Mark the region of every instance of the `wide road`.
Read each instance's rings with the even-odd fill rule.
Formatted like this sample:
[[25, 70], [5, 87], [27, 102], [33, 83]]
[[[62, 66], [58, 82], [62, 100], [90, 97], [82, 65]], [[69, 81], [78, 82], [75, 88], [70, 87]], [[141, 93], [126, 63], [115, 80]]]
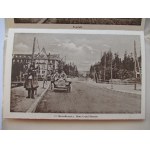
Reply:
[[141, 107], [141, 96], [136, 94], [131, 94], [120, 92], [115, 91], [104, 88], [101, 88], [95, 85], [93, 85], [88, 82], [87, 83], [83, 81], [74, 81], [72, 84], [72, 89], [71, 93], [68, 93], [64, 91], [52, 91], [49, 89], [44, 96], [42, 100], [38, 106], [36, 110], [36, 112], [45, 113], [140, 113]]

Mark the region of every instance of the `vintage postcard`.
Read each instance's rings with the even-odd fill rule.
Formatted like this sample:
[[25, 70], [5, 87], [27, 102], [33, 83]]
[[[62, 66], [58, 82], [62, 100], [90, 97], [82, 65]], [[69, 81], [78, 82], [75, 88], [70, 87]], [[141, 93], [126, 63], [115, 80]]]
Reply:
[[63, 29], [96, 29], [119, 30], [142, 30], [144, 29], [145, 19], [141, 18], [14, 18], [10, 19], [6, 19], [6, 26], [9, 28], [44, 28]]
[[14, 23], [28, 23], [33, 24], [31, 23], [40, 24], [96, 24], [113, 25], [135, 25], [140, 26], [142, 21], [142, 19], [140, 18], [14, 18]]
[[67, 119], [90, 120], [133, 119], [145, 119], [145, 57], [144, 36], [142, 31], [131, 31], [109, 30], [91, 30], [39, 29], [10, 29], [8, 35], [5, 63], [4, 99], [4, 118], [17, 118], [40, 119]]

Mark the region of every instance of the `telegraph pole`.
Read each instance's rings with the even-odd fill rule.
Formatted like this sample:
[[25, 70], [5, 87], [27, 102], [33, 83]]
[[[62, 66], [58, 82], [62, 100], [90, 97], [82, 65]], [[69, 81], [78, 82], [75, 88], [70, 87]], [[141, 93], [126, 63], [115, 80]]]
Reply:
[[111, 89], [113, 89], [113, 81], [112, 83], [113, 73], [112, 65], [113, 59], [113, 54], [111, 54]]
[[65, 57], [65, 65], [66, 63], [66, 55]]
[[100, 57], [100, 67], [99, 65], [100, 68], [99, 73], [100, 83], [102, 81], [101, 74], [101, 69], [102, 63], [101, 65], [102, 56], [102, 52], [101, 50]]
[[134, 40], [134, 67], [135, 79], [134, 90], [136, 90], [136, 86], [137, 78], [136, 72], [137, 62], [136, 58], [137, 60], [136, 47], [136, 42]]
[[105, 78], [106, 72], [105, 74], [106, 68], [106, 53], [104, 51], [104, 80], [105, 82]]
[[34, 37], [33, 45], [32, 54], [31, 65], [33, 62], [34, 58], [35, 46], [36, 37]]

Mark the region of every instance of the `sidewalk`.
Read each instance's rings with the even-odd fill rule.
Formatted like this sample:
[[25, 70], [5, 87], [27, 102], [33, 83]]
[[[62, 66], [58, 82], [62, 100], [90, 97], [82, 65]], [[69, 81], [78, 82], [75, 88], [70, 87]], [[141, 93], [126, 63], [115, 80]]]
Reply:
[[[141, 95], [141, 85], [139, 84], [135, 85], [137, 86], [137, 90], [134, 90], [134, 85], [122, 85], [118, 84], [120, 85], [115, 84], [111, 85], [112, 84], [101, 83], [97, 83], [91, 80], [86, 80], [88, 81], [81, 81], [87, 83], [88, 85], [95, 86], [100, 88], [104, 88], [116, 91], [128, 93]], [[79, 80], [78, 82], [80, 82]]]
[[46, 85], [45, 83], [45, 88], [43, 88], [43, 81], [38, 81], [39, 86], [37, 90], [37, 95], [35, 95], [35, 99], [30, 99], [32, 98], [27, 99], [26, 96], [27, 98], [27, 90], [25, 90], [25, 88], [23, 86], [14, 88], [11, 89], [11, 109], [10, 107], [11, 112], [27, 112], [32, 105], [36, 102], [44, 91], [47, 90], [47, 89], [49, 85], [49, 80]]

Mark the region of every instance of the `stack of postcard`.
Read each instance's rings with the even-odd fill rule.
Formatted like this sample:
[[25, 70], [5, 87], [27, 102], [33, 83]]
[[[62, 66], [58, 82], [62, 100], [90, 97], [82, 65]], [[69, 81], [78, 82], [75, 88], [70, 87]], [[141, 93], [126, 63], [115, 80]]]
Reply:
[[4, 118], [42, 119], [97, 120], [139, 119], [145, 119], [145, 58], [144, 35], [144, 19], [138, 18], [15, 18], [13, 19], [6, 19], [6, 39], [4, 81]]

